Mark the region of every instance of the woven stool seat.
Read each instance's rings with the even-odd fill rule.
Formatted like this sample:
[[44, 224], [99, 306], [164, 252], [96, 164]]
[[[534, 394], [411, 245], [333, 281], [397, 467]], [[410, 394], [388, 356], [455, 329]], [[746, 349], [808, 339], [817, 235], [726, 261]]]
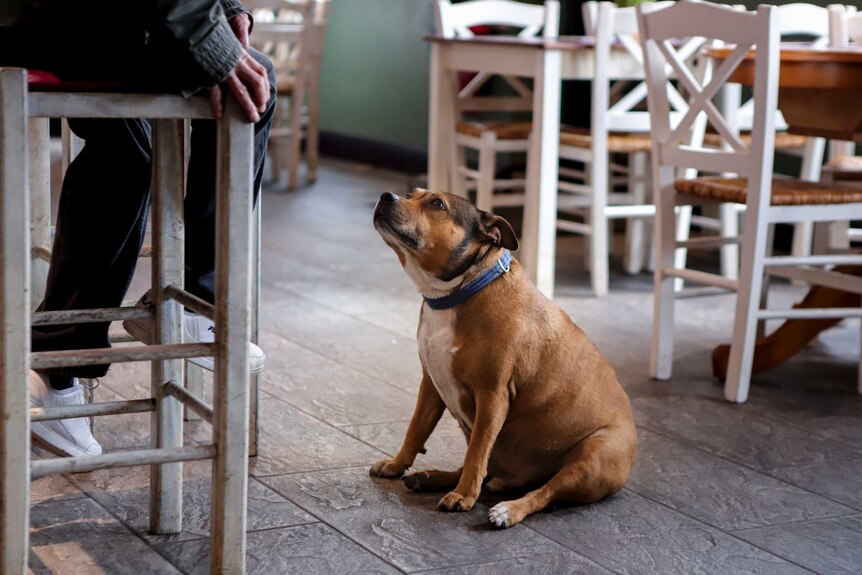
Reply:
[[277, 94], [282, 95], [288, 95], [293, 93], [295, 89], [295, 79], [291, 77], [287, 77], [278, 75], [276, 78], [276, 88]]
[[498, 140], [519, 140], [528, 138], [532, 129], [532, 124], [529, 122], [489, 122], [468, 121], [464, 122], [459, 122], [457, 126], [457, 133], [479, 138], [485, 133], [489, 131], [493, 132]]
[[[808, 137], [789, 133], [785, 131], [780, 131], [775, 133], [775, 142], [774, 146], [776, 150], [795, 149], [805, 147]], [[704, 135], [704, 144], [713, 147], [720, 147], [722, 143], [722, 139], [717, 133], [709, 132]], [[747, 146], [751, 146], [751, 132], [744, 132], [739, 135], [740, 141]]]
[[[795, 179], [773, 179], [772, 184], [771, 205], [808, 205], [853, 203], [862, 202], [862, 186], [842, 185], [828, 185], [816, 182], [808, 182]], [[675, 185], [676, 192], [728, 202], [746, 204], [748, 179], [741, 178], [703, 177], [689, 180], [676, 180]]]
[[[608, 136], [608, 151], [612, 153], [624, 153], [647, 152], [651, 152], [651, 141], [649, 133], [639, 133], [635, 134], [625, 133], [610, 133]], [[592, 136], [590, 131], [586, 129], [562, 126], [560, 136], [560, 144], [579, 148], [590, 149], [592, 146]]]

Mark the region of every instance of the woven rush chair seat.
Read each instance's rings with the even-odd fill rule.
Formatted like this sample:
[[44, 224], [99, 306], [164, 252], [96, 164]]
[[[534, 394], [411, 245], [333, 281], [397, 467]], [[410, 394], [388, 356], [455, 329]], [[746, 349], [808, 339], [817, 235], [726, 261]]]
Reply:
[[295, 89], [295, 79], [291, 77], [286, 77], [281, 75], [277, 75], [276, 80], [276, 88], [277, 94], [282, 95], [289, 95], [293, 93]]
[[[808, 137], [789, 133], [785, 131], [778, 131], [775, 135], [775, 141], [774, 146], [776, 150], [795, 149], [804, 147], [808, 141]], [[721, 147], [722, 140], [718, 133], [708, 132], [704, 136], [704, 144], [713, 147]], [[740, 141], [747, 146], [751, 146], [751, 132], [742, 132], [739, 136]]]
[[493, 132], [498, 140], [519, 140], [528, 138], [532, 129], [532, 124], [529, 122], [492, 122], [465, 121], [457, 123], [457, 133], [478, 138], [482, 137], [482, 134], [489, 131]]
[[[647, 152], [651, 152], [651, 141], [649, 133], [610, 133], [608, 136], [608, 151], [612, 153], [624, 153]], [[566, 146], [588, 149], [592, 148], [592, 136], [589, 130], [567, 126], [562, 126], [560, 136], [560, 144]]]
[[[827, 184], [808, 182], [795, 179], [773, 179], [772, 184], [771, 205], [813, 205], [855, 203], [862, 202], [862, 186]], [[677, 180], [674, 185], [677, 192], [716, 200], [724, 202], [747, 203], [747, 178], [702, 177], [688, 180]]]

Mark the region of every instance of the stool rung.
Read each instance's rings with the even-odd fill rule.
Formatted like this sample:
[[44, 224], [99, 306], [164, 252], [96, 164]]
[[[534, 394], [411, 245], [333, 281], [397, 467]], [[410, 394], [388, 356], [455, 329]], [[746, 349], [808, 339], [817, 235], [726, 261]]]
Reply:
[[97, 308], [81, 310], [43, 311], [33, 313], [31, 325], [35, 326], [46, 325], [55, 325], [79, 323], [89, 323], [118, 321], [130, 319], [147, 319], [152, 317], [152, 311], [147, 309], [135, 307], [119, 307], [115, 308]]
[[211, 320], [214, 320], [214, 306], [202, 299], [174, 285], [170, 285], [165, 288], [165, 295], [189, 309]]
[[30, 408], [30, 422], [36, 422], [72, 418], [151, 412], [155, 410], [155, 400], [151, 398], [135, 400], [95, 403], [82, 405], [48, 408]]
[[31, 369], [37, 369], [106, 364], [121, 362], [128, 362], [179, 359], [198, 357], [212, 356], [216, 350], [216, 344], [197, 344], [142, 345], [122, 348], [35, 352], [31, 354]]
[[213, 408], [202, 400], [190, 392], [185, 388], [180, 386], [173, 381], [169, 381], [163, 385], [165, 393], [177, 399], [185, 406], [211, 424], [213, 419]]
[[164, 448], [120, 451], [94, 456], [70, 457], [32, 461], [30, 468], [31, 481], [45, 476], [69, 473], [78, 473], [104, 469], [209, 459], [213, 459], [217, 453], [216, 445], [196, 445], [176, 448]]

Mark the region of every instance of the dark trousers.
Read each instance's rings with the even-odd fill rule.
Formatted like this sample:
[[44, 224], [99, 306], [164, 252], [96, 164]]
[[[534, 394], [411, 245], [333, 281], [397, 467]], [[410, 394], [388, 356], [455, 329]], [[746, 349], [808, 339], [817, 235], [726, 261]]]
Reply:
[[[66, 310], [120, 306], [130, 284], [144, 237], [151, 196], [151, 126], [147, 120], [80, 120], [69, 121], [72, 131], [86, 141], [82, 151], [70, 165], [63, 180], [45, 296], [39, 310]], [[184, 213], [186, 230], [185, 247], [185, 286], [188, 291], [210, 302], [214, 299], [216, 131], [215, 121], [192, 121], [190, 152]], [[32, 350], [37, 351], [110, 347], [107, 322], [59, 326], [39, 326], [32, 329]], [[250, 50], [253, 56], [268, 69], [271, 88], [270, 100], [254, 131], [254, 185], [255, 201], [261, 181], [268, 137], [275, 107], [275, 79], [272, 64], [265, 56]], [[108, 365], [56, 369], [52, 373], [91, 378], [104, 376]]]

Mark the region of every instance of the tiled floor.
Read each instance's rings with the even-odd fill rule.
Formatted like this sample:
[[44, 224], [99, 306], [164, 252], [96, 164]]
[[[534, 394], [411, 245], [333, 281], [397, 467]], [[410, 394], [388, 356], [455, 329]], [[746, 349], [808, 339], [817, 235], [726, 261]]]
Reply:
[[[733, 297], [725, 295], [682, 299], [678, 305], [674, 380], [661, 384], [646, 377], [651, 319], [651, 278], [613, 275], [610, 296], [600, 300], [589, 297], [577, 238], [559, 240], [557, 300], [607, 355], [633, 400], [640, 438], [638, 464], [625, 491], [601, 503], [540, 513], [508, 531], [492, 530], [485, 519], [490, 497], [467, 514], [444, 514], [433, 510], [439, 495], [410, 494], [400, 482], [372, 479], [366, 471], [374, 461], [397, 451], [413, 407], [420, 374], [414, 337], [420, 298], [370, 224], [372, 203], [384, 191], [404, 192], [406, 177], [328, 161], [316, 187], [289, 194], [268, 188], [264, 191], [262, 338], [268, 361], [263, 377], [260, 455], [252, 462], [249, 495], [248, 567], [251, 573], [281, 574], [434, 572], [451, 574], [544, 573], [848, 573], [862, 573], [862, 400], [855, 392], [860, 338], [858, 321], [832, 330], [790, 363], [756, 379], [747, 405], [728, 405], [710, 375], [710, 352], [729, 335]], [[115, 470], [39, 480], [33, 486], [31, 569], [37, 573], [207, 573], [208, 566], [209, 465], [203, 461], [186, 465], [185, 533], [168, 538], [147, 535], [147, 469]], [[149, 420], [147, 414], [98, 419], [95, 432], [107, 449], [147, 443]], [[464, 454], [463, 438], [448, 415], [416, 466], [455, 469]], [[115, 366], [97, 393], [100, 400], [141, 397], [147, 393], [147, 366]], [[209, 429], [204, 423], [187, 426], [188, 442], [206, 441]], [[789, 303], [800, 297], [800, 287], [778, 287], [775, 301]]]

